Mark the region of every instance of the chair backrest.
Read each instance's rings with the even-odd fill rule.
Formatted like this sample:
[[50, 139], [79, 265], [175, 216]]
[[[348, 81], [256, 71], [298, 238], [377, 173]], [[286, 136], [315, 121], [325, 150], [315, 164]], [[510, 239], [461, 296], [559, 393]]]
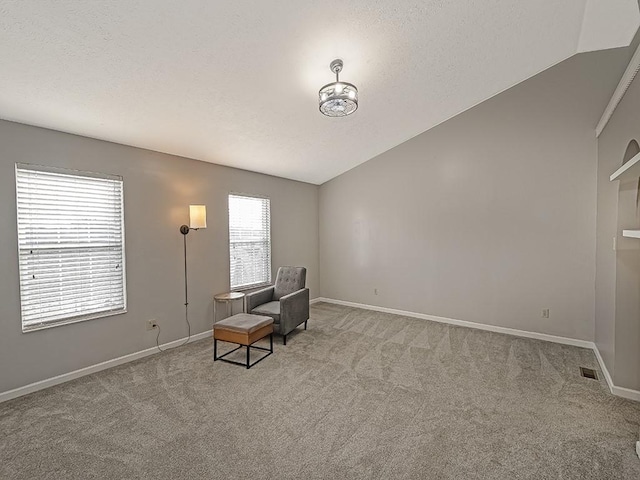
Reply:
[[306, 268], [302, 267], [282, 266], [284, 267], [279, 267], [276, 278], [273, 299], [275, 302], [284, 296], [299, 290], [305, 288], [306, 280]]

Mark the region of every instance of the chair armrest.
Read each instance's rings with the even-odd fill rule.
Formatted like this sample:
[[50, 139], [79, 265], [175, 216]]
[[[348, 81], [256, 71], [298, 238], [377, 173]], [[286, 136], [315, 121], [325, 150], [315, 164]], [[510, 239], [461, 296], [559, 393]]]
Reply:
[[309, 319], [309, 288], [304, 288], [280, 298], [280, 327], [283, 334], [287, 334], [301, 324]]
[[263, 289], [252, 292], [245, 295], [246, 307], [247, 313], [251, 313], [252, 309], [258, 306], [268, 302], [272, 301], [273, 296], [274, 286], [270, 286]]

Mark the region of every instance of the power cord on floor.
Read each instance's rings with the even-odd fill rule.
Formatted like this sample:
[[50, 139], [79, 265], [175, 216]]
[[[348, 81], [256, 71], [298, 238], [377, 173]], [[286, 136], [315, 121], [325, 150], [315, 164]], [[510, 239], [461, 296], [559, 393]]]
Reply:
[[[191, 331], [191, 327], [190, 322], [188, 318], [188, 311], [186, 307], [185, 310], [185, 319], [188, 329], [188, 335], [184, 342], [176, 347], [180, 347], [185, 345], [190, 342]], [[156, 345], [157, 349], [161, 352], [163, 352], [167, 350], [160, 347], [159, 342], [159, 337], [161, 332], [160, 325], [156, 322], [156, 326], [158, 330], [156, 337]]]
[[165, 350], [160, 347], [159, 342], [160, 328], [159, 324], [156, 323], [156, 327], [158, 330], [156, 338], [156, 344], [157, 348], [160, 352], [164, 352]]

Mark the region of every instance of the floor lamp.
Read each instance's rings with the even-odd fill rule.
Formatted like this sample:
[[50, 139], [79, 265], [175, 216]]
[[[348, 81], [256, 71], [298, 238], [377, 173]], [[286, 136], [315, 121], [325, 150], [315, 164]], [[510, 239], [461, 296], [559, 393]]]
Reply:
[[183, 235], [184, 253], [184, 268], [185, 314], [185, 318], [188, 328], [188, 335], [187, 339], [184, 343], [186, 344], [190, 338], [190, 324], [188, 316], [188, 282], [187, 259], [187, 234], [192, 230], [197, 230], [207, 228], [206, 217], [206, 205], [189, 205], [190, 221], [189, 225], [183, 225], [180, 227], [180, 231]]

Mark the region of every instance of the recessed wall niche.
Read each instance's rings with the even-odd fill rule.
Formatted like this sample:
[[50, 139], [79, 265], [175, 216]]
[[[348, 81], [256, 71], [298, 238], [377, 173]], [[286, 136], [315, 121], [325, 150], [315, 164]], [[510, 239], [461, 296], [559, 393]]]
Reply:
[[[640, 239], [627, 235], [622, 235], [624, 230], [627, 234], [636, 232], [640, 229], [639, 187], [640, 175], [635, 175], [638, 171], [634, 169], [634, 174], [620, 178], [618, 189], [617, 240], [616, 252], [615, 319], [615, 347], [616, 365], [631, 362], [636, 365], [640, 360], [640, 352], [638, 351], [637, 340], [640, 336]], [[636, 374], [631, 370], [615, 368], [615, 384], [637, 384], [639, 378], [633, 378]], [[622, 159], [622, 165], [632, 161], [640, 152], [640, 146], [636, 140], [631, 140], [628, 144]], [[628, 378], [624, 375], [633, 375]]]
[[[632, 178], [620, 180], [618, 187], [618, 213], [617, 230], [619, 235], [624, 230], [636, 230], [640, 228], [640, 177], [632, 177]], [[640, 153], [640, 146], [636, 140], [632, 139], [627, 146], [622, 161], [621, 165], [625, 164], [638, 154]]]

